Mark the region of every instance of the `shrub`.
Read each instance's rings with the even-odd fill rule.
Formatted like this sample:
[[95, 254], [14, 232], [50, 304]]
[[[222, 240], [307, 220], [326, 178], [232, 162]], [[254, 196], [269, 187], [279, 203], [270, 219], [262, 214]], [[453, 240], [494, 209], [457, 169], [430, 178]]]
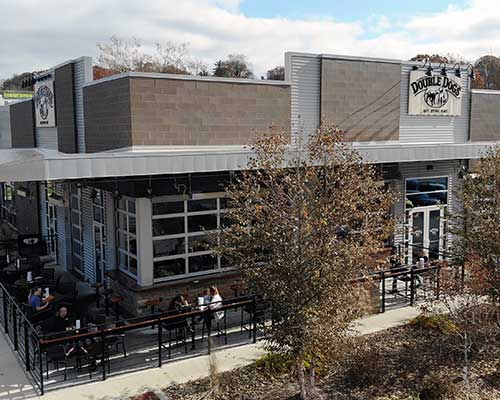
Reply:
[[419, 394], [419, 400], [437, 400], [452, 399], [456, 398], [458, 390], [457, 386], [451, 379], [449, 375], [440, 374], [436, 372], [433, 372], [423, 378], [421, 388]]
[[457, 328], [456, 326], [447, 315], [441, 314], [421, 314], [409, 322], [409, 325], [419, 329], [436, 331], [443, 334], [448, 335], [453, 334], [457, 332]]
[[278, 353], [271, 352], [261, 357], [255, 361], [256, 367], [261, 371], [267, 374], [275, 376], [290, 373], [292, 369], [292, 363], [289, 357]]

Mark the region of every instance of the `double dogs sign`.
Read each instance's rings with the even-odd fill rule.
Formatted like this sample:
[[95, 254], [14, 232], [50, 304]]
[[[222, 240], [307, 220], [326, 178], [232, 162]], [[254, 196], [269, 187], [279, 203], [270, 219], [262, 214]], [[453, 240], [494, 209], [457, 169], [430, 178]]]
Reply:
[[55, 119], [55, 107], [54, 84], [54, 80], [51, 79], [45, 80], [35, 83], [34, 90], [35, 111], [36, 121], [36, 127], [55, 127], [56, 124]]
[[442, 116], [461, 116], [462, 96], [462, 82], [460, 78], [454, 76], [448, 76], [438, 75], [428, 76], [422, 71], [410, 71], [409, 100], [409, 115]]

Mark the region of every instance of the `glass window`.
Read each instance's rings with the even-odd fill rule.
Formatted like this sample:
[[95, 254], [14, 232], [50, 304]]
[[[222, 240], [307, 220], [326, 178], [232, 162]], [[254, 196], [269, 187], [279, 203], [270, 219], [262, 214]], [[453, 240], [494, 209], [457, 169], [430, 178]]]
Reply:
[[176, 258], [172, 259], [159, 261], [154, 262], [154, 279], [176, 276], [185, 274], [185, 258]]
[[406, 200], [405, 205], [407, 209], [416, 207], [435, 206], [446, 205], [447, 203], [448, 177], [438, 177], [436, 178], [422, 178], [406, 179]]
[[217, 214], [207, 214], [205, 215], [194, 215], [188, 216], [188, 231], [193, 232], [208, 231], [217, 229]]
[[216, 210], [217, 208], [217, 199], [203, 199], [201, 200], [189, 200], [188, 203], [188, 212], [194, 212], [207, 211]]
[[189, 272], [194, 273], [204, 271], [212, 270], [217, 268], [217, 257], [210, 254], [205, 255], [193, 256], [188, 258]]
[[162, 257], [181, 254], [185, 254], [185, 240], [184, 237], [169, 239], [157, 240], [153, 240], [153, 257]]
[[178, 202], [171, 202], [153, 203], [152, 207], [153, 211], [153, 215], [162, 215], [180, 213], [184, 213], [184, 203], [185, 202], [182, 201]]
[[118, 250], [119, 268], [134, 276], [137, 276], [137, 261], [136, 257], [137, 251], [136, 227], [135, 206], [135, 200], [122, 198], [118, 202], [117, 218], [118, 222], [117, 234], [118, 244]]
[[184, 217], [173, 217], [175, 218], [155, 219], [153, 221], [153, 236], [162, 236], [179, 234], [184, 233], [185, 229], [184, 228]]
[[153, 244], [154, 280], [158, 282], [187, 274], [200, 274], [206, 271], [207, 273], [218, 270], [220, 264], [219, 257], [212, 254], [211, 246], [213, 246], [211, 233], [217, 230], [219, 218], [224, 220], [224, 212], [220, 211], [228, 206], [225, 199], [208, 196], [204, 199], [152, 203], [153, 218], [152, 222]]

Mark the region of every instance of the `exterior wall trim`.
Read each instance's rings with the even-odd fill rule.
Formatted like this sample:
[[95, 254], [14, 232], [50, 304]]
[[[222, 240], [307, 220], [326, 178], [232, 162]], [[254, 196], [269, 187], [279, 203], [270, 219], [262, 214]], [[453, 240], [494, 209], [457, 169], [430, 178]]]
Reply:
[[475, 94], [479, 94], [496, 95], [500, 95], [500, 90], [479, 89], [478, 89], [473, 89], [472, 88], [471, 93]]
[[259, 85], [282, 86], [290, 86], [292, 82], [286, 81], [278, 81], [264, 80], [250, 79], [228, 78], [210, 77], [186, 75], [140, 72], [126, 72], [86, 83], [83, 88], [98, 84], [123, 78], [139, 78], [162, 79], [178, 80], [195, 81], [206, 82], [229, 83], [248, 84]]

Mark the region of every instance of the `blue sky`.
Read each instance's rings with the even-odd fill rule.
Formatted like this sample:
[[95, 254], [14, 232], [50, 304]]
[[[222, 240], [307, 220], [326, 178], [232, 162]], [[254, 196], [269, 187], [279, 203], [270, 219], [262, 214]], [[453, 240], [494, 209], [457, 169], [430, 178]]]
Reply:
[[393, 0], [389, 1], [363, 0], [336, 1], [332, 0], [316, 0], [312, 1], [302, 0], [243, 0], [238, 9], [248, 17], [267, 17], [308, 18], [315, 18], [319, 17], [328, 18], [333, 18], [342, 22], [350, 22], [368, 18], [379, 15], [384, 15], [390, 18], [401, 19], [406, 19], [410, 16], [426, 13], [434, 13], [446, 10], [450, 4], [458, 6], [464, 6], [469, 2], [465, 0], [425, 0], [415, 1]]

